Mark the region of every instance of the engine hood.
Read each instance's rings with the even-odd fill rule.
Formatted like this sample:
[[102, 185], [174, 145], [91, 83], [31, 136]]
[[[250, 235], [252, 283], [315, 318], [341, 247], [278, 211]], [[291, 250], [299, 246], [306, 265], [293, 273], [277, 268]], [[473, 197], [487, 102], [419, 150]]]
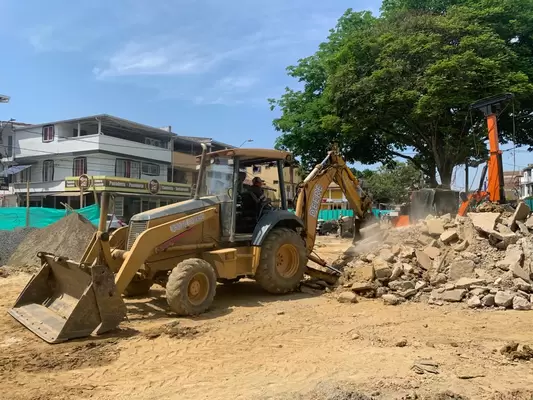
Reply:
[[175, 214], [189, 213], [193, 213], [198, 210], [214, 205], [231, 200], [222, 196], [213, 196], [211, 197], [206, 197], [199, 199], [192, 199], [146, 211], [135, 215], [131, 218], [130, 222], [142, 222], [160, 218]]

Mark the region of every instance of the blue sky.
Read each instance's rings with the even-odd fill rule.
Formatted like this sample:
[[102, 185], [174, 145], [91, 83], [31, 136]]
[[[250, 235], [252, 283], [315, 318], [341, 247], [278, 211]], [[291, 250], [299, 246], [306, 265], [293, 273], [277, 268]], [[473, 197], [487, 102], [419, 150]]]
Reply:
[[[238, 145], [248, 138], [254, 139], [254, 146], [271, 147], [277, 135], [271, 124], [276, 114], [270, 111], [266, 98], [281, 96], [286, 85], [293, 83], [286, 75], [285, 68], [301, 58], [312, 54], [341, 14], [355, 2], [336, 0], [329, 2], [312, 2], [301, 0], [115, 0], [111, 1], [93, 0], [84, 2], [56, 0], [0, 0], [2, 51], [3, 56], [0, 65], [0, 93], [11, 96], [11, 103], [0, 108], [0, 119], [14, 118], [23, 122], [37, 123], [102, 113], [110, 114], [155, 126], [171, 125], [178, 134], [213, 137], [222, 141]], [[357, 8], [378, 11], [379, 2], [375, 0], [358, 2]]]
[[[2, 59], [0, 63], [0, 94], [11, 95], [11, 103], [0, 105], [0, 120], [14, 118], [22, 122], [38, 123], [103, 113], [110, 114], [155, 126], [171, 125], [177, 134], [213, 137], [221, 141], [238, 145], [250, 138], [254, 139], [253, 147], [272, 147], [277, 134], [271, 125], [276, 113], [270, 111], [266, 98], [281, 96], [285, 86], [297, 84], [286, 76], [285, 68], [315, 51], [346, 8], [379, 12], [380, 0], [315, 2], [300, 0], [115, 0], [111, 1], [95, 0], [83, 2], [60, 0], [0, 0]], [[514, 163], [512, 151], [504, 153], [505, 169], [521, 168], [529, 162], [530, 154], [519, 149]], [[458, 170], [455, 181], [457, 187], [464, 186], [463, 172]]]

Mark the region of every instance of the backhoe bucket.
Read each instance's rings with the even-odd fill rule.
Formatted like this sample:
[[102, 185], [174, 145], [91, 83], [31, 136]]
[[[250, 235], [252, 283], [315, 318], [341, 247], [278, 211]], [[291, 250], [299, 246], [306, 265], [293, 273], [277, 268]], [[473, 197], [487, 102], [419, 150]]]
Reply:
[[45, 253], [38, 253], [42, 266], [38, 273], [34, 275], [19, 296], [13, 308], [7, 312], [19, 322], [48, 343], [57, 343], [76, 338], [86, 337], [93, 333], [100, 334], [116, 328], [126, 315], [126, 307], [121, 297], [116, 290], [113, 273], [105, 266], [100, 265], [92, 266], [81, 265], [73, 261]]

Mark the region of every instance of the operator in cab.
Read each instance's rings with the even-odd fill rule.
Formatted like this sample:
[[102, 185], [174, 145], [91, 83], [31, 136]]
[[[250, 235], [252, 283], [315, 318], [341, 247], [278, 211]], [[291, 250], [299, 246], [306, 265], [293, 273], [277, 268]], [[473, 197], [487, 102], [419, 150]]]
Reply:
[[252, 181], [252, 186], [248, 189], [259, 199], [260, 199], [265, 196], [263, 186], [264, 182], [261, 178], [257, 177], [254, 177]]

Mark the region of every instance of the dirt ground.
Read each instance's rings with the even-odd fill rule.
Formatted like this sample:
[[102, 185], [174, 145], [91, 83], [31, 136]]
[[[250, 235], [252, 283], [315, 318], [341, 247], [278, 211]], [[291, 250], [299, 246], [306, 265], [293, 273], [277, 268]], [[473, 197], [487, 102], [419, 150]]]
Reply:
[[[533, 313], [517, 311], [472, 311], [460, 306], [441, 307], [415, 303], [386, 307], [378, 300], [362, 300], [357, 304], [340, 304], [329, 294], [316, 296], [300, 293], [283, 296], [267, 296], [252, 282], [244, 281], [229, 287], [219, 287], [213, 310], [199, 317], [175, 319], [167, 315], [163, 289], [155, 286], [150, 298], [128, 300], [129, 321], [122, 323], [120, 331], [100, 337], [54, 345], [45, 344], [6, 313], [30, 275], [18, 275], [0, 279], [0, 375], [2, 379], [1, 399], [17, 400], [78, 399], [148, 400], [171, 399], [320, 399], [341, 400], [370, 398], [377, 399], [410, 399], [421, 398], [446, 399], [531, 399], [533, 391], [533, 370], [531, 362], [508, 360], [497, 351], [510, 340], [525, 344], [533, 344]], [[327, 259], [335, 259], [350, 243], [331, 238], [320, 239], [318, 252]], [[431, 359], [438, 364], [437, 374], [417, 374], [410, 368], [418, 359]], [[447, 396], [438, 393], [449, 391]]]

